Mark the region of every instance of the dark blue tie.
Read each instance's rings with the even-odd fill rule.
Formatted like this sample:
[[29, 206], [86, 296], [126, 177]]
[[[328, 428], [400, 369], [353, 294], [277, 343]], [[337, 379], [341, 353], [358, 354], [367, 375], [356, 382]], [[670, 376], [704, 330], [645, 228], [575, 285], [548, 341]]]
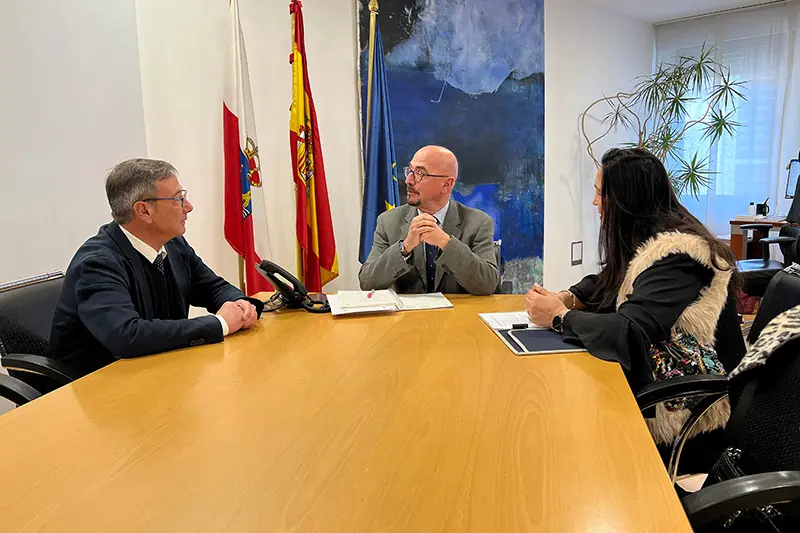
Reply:
[[[439, 248], [433, 245], [425, 243], [425, 247], [427, 288], [428, 293], [436, 292], [435, 282], [436, 266], [435, 261], [438, 256]], [[441, 226], [440, 220], [436, 219], [437, 225]]]
[[436, 246], [426, 243], [425, 246], [426, 263], [427, 285], [427, 292], [430, 293], [435, 292], [435, 276], [436, 266], [435, 261], [437, 257], [439, 249]]
[[165, 258], [163, 253], [159, 253], [153, 263], [155, 267], [159, 270], [159, 271], [163, 276], [165, 273], [164, 262]]

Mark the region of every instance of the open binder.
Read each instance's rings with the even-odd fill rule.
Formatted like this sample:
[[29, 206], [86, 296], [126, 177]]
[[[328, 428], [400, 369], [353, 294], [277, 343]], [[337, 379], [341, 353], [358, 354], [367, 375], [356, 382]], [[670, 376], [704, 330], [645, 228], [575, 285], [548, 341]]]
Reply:
[[[490, 313], [478, 315], [498, 336], [515, 355], [528, 355], [585, 352], [585, 347], [565, 342], [561, 335], [550, 329], [532, 325], [523, 311], [518, 313]], [[524, 325], [522, 328], [507, 327], [511, 324]]]

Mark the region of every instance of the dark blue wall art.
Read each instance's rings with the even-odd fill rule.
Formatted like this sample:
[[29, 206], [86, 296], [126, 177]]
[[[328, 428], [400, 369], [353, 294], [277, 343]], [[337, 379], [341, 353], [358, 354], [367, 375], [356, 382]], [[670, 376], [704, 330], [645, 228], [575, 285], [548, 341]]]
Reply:
[[[503, 281], [512, 281], [514, 292], [524, 292], [542, 279], [544, 175], [544, 20], [543, 0], [380, 0], [378, 20], [381, 28], [387, 68], [398, 168], [406, 165], [419, 147], [429, 144], [443, 145], [451, 149], [459, 159], [460, 173], [454, 196], [460, 202], [487, 212], [496, 222], [495, 239], [501, 239], [504, 268]], [[358, 3], [361, 49], [360, 64], [362, 87], [366, 87], [369, 34], [368, 0]], [[405, 185], [401, 182], [401, 197], [405, 199]]]

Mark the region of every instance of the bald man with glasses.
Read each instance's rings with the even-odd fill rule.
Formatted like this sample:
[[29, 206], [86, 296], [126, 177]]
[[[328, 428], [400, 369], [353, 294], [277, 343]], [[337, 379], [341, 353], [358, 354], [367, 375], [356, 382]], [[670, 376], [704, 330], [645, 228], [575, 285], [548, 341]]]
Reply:
[[450, 198], [458, 175], [458, 162], [451, 150], [438, 146], [426, 146], [417, 151], [409, 165], [404, 170], [407, 187], [407, 204], [385, 212], [378, 217], [371, 252], [359, 272], [359, 279], [362, 290], [394, 288], [398, 293], [417, 293], [434, 292], [491, 295], [499, 285], [499, 270], [493, 244], [494, 222], [486, 213], [463, 205]]
[[[67, 270], [52, 326], [48, 355], [69, 365], [79, 373], [87, 374], [121, 358], [129, 358], [222, 341], [224, 336], [253, 326], [264, 307], [262, 302], [249, 298], [206, 266], [183, 237], [187, 218], [193, 207], [179, 181], [177, 170], [168, 162], [149, 159], [131, 159], [116, 165], [106, 178], [106, 192], [114, 221], [104, 226], [77, 251]], [[189, 305], [204, 308], [214, 314], [188, 319]]]

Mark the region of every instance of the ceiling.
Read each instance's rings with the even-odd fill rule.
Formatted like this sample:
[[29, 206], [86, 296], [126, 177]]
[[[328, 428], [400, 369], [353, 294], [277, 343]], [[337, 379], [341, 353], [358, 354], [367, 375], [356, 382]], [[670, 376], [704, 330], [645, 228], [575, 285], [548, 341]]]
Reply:
[[770, 0], [591, 0], [596, 4], [625, 15], [631, 16], [649, 22], [656, 23], [741, 7], [766, 3], [770, 3]]

